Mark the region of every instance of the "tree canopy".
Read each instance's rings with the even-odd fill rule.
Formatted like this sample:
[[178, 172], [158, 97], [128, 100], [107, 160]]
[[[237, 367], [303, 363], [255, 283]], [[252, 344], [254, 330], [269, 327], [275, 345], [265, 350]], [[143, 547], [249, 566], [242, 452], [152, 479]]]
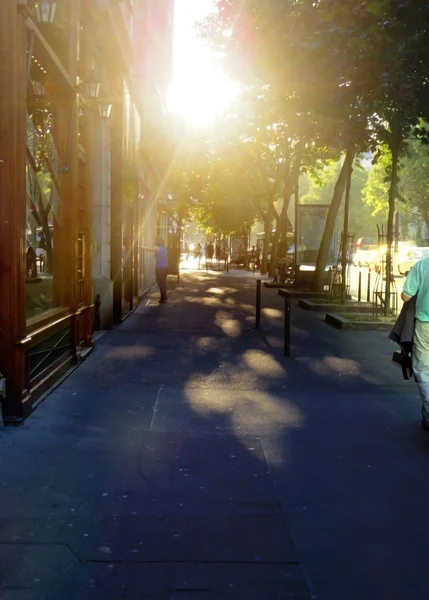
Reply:
[[[287, 225], [287, 213], [292, 197], [298, 193], [300, 177], [305, 173], [318, 173], [332, 160], [337, 170], [322, 194], [332, 191], [330, 207], [317, 261], [315, 285], [321, 284], [336, 219], [354, 167], [354, 179], [358, 175], [354, 158], [363, 152], [372, 151], [376, 164], [365, 191], [366, 199], [379, 173], [385, 173], [376, 193], [387, 199], [387, 225], [388, 243], [387, 274], [389, 280], [391, 262], [390, 247], [393, 240], [393, 220], [397, 199], [402, 197], [399, 180], [400, 161], [405, 157], [408, 140], [429, 109], [429, 46], [426, 39], [429, 26], [429, 8], [423, 0], [397, 2], [393, 0], [318, 0], [216, 0], [216, 10], [200, 26], [200, 32], [224, 63], [225, 68], [241, 86], [241, 96], [224, 122], [218, 124], [224, 140], [214, 143], [206, 172], [199, 210], [218, 223], [224, 210], [237, 217], [252, 204], [268, 230], [274, 222], [277, 238], [273, 240], [274, 254]], [[368, 218], [365, 207], [359, 212], [351, 187], [351, 219]], [[421, 191], [413, 190], [413, 197], [425, 198]], [[418, 209], [423, 217], [425, 199]], [[417, 146], [408, 145], [409, 151], [417, 152]], [[420, 128], [421, 137], [429, 137], [424, 129]], [[365, 171], [359, 170], [362, 182]]]

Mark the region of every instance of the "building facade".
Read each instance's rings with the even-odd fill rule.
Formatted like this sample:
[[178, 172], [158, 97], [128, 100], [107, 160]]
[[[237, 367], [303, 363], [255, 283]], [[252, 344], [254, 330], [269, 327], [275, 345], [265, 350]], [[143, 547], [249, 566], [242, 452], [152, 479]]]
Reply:
[[[0, 89], [0, 286], [2, 293], [0, 308], [0, 395], [4, 417], [21, 419], [28, 415], [41, 396], [92, 349], [94, 328], [120, 323], [134, 308], [154, 280], [153, 263], [141, 249], [155, 237], [158, 217], [156, 198], [161, 186], [161, 177], [147, 150], [149, 131], [144, 130], [145, 110], [151, 110], [139, 93], [149, 85], [141, 82], [132, 69], [141, 61], [150, 61], [150, 57], [136, 54], [138, 29], [146, 2], [135, 0], [3, 0], [0, 4], [0, 44], [4, 58], [0, 65], [4, 85]], [[158, 0], [159, 5], [170, 4], [169, 0]]]

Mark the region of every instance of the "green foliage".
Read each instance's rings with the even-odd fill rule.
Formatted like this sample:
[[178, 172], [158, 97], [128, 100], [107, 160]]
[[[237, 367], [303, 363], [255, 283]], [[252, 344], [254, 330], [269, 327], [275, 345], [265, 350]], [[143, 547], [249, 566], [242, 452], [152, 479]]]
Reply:
[[[284, 198], [283, 210], [288, 205], [299, 171], [317, 173], [320, 162], [383, 147], [365, 193], [366, 205], [377, 215], [387, 215], [388, 243], [393, 240], [393, 219], [396, 199], [402, 196], [398, 180], [398, 164], [406, 148], [406, 141], [429, 110], [429, 46], [426, 39], [429, 26], [429, 6], [421, 0], [400, 3], [389, 0], [350, 0], [344, 3], [334, 0], [217, 0], [217, 11], [201, 27], [202, 34], [225, 59], [225, 64], [234, 78], [241, 82], [246, 99], [241, 126], [248, 148], [258, 149], [264, 169], [276, 183], [278, 194]], [[327, 219], [327, 232], [333, 232], [333, 223], [337, 219], [341, 196], [339, 187]], [[316, 277], [323, 274], [330, 241], [327, 233], [318, 260]], [[306, 195], [308, 199], [325, 197], [333, 182], [319, 194], [312, 184]], [[359, 219], [358, 203], [352, 200], [351, 218]], [[274, 132], [278, 135], [272, 146], [264, 141]], [[359, 216], [367, 223], [368, 217], [364, 207]], [[280, 186], [278, 170], [284, 170]], [[429, 138], [423, 128], [418, 135]]]
[[325, 165], [321, 165], [319, 170], [304, 176], [308, 180], [307, 185], [307, 192], [301, 195], [300, 201], [305, 204], [329, 204], [332, 198], [333, 191], [341, 168], [341, 165], [339, 161], [332, 161]]
[[372, 216], [376, 217], [382, 221], [387, 217], [388, 209], [388, 199], [390, 180], [388, 173], [391, 165], [391, 154], [389, 148], [385, 146], [381, 146], [378, 150], [377, 159], [369, 173], [367, 182], [363, 192], [363, 201], [371, 210]]
[[[355, 163], [352, 178], [349, 211], [349, 231], [353, 232], [357, 237], [368, 235], [368, 231], [373, 230], [374, 238], [376, 235], [376, 230], [371, 207], [364, 202], [364, 190], [371, 171], [365, 168], [358, 159]], [[301, 195], [300, 201], [304, 204], [330, 204], [333, 194], [335, 185], [339, 176], [341, 165], [340, 161], [334, 161], [321, 168], [319, 172], [315, 175], [310, 176], [306, 175], [302, 176], [300, 183], [300, 188], [306, 192]], [[343, 212], [341, 209], [338, 214], [337, 230], [339, 234], [343, 227]]]
[[[406, 221], [414, 221], [420, 217], [429, 227], [429, 161], [428, 148], [422, 144], [419, 139], [413, 138], [406, 141], [404, 148], [404, 155], [399, 164], [399, 177], [397, 193], [397, 199], [401, 202], [397, 207], [405, 217]], [[388, 209], [388, 197], [391, 174], [391, 155], [389, 149], [384, 146], [379, 148], [378, 159], [370, 173], [364, 191], [363, 197], [365, 204], [372, 210], [372, 215], [382, 221], [386, 217]]]

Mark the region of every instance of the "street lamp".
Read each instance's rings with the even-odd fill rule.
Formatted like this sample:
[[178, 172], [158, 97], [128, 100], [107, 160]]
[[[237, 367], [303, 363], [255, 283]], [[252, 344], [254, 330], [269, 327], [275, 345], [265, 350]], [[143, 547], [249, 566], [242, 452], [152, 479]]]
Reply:
[[112, 107], [112, 103], [104, 100], [99, 102], [99, 114], [101, 118], [103, 121], [107, 121], [109, 118], [111, 114]]
[[95, 101], [98, 97], [100, 92], [101, 83], [99, 79], [96, 75], [94, 68], [88, 76], [84, 81], [84, 92], [87, 98]]
[[56, 0], [39, 0], [35, 2], [35, 7], [37, 19], [39, 23], [45, 23], [52, 24], [54, 23], [57, 4]]

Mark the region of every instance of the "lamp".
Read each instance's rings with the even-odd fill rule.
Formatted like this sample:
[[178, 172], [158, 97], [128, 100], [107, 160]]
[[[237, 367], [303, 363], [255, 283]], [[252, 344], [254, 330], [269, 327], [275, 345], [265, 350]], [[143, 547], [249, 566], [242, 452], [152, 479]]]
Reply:
[[39, 23], [45, 23], [52, 24], [54, 23], [57, 4], [56, 0], [39, 0], [35, 2], [35, 7], [37, 19]]
[[102, 120], [105, 121], [109, 119], [111, 114], [112, 107], [112, 103], [104, 100], [99, 102], [99, 114]]
[[96, 75], [94, 68], [88, 76], [84, 81], [84, 92], [87, 98], [93, 100], [97, 99], [99, 95], [100, 91], [101, 83], [99, 79]]

